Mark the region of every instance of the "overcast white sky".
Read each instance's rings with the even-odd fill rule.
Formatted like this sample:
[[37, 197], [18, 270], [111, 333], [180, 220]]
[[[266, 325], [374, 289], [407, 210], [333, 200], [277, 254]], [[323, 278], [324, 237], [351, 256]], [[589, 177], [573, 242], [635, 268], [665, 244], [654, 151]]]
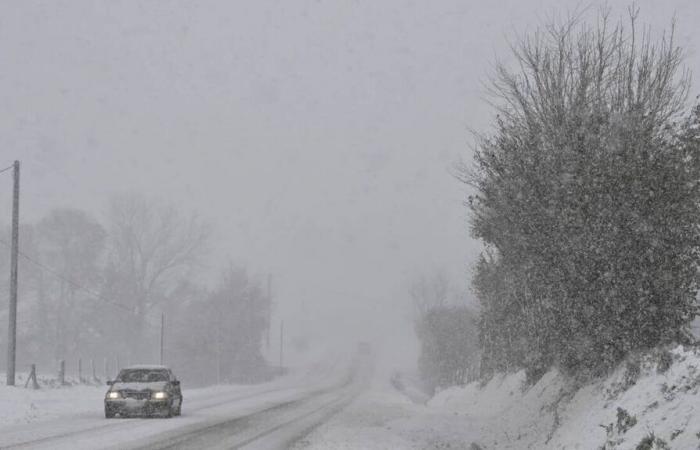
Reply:
[[[417, 274], [444, 268], [460, 290], [467, 289], [470, 266], [480, 247], [468, 238], [462, 187], [447, 174], [452, 162], [469, 157], [469, 128], [484, 129], [492, 118], [482, 85], [496, 56], [507, 56], [506, 38], [531, 28], [551, 13], [598, 2], [544, 0], [474, 1], [321, 0], [263, 1], [243, 1], [29, 1], [0, 3], [0, 166], [19, 158], [23, 165], [22, 219], [31, 222], [58, 205], [85, 208], [99, 218], [110, 193], [132, 189], [173, 201], [186, 210], [196, 210], [216, 227], [216, 261], [228, 258], [249, 265], [254, 272], [273, 272], [280, 316], [292, 316], [303, 300], [319, 322], [374, 332], [410, 333], [410, 324], [387, 322], [392, 313], [407, 306], [405, 285]], [[700, 4], [699, 0], [639, 1], [643, 21], [658, 29], [668, 25], [676, 12], [680, 42], [688, 51], [688, 65], [700, 77]], [[0, 178], [0, 209], [9, 215], [10, 177]], [[618, 14], [628, 2], [608, 1]]]

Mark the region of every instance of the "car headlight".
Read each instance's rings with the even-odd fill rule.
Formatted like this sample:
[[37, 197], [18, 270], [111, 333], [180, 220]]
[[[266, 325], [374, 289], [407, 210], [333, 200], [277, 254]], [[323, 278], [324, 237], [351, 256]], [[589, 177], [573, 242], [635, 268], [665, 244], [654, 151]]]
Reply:
[[160, 391], [162, 392], [157, 392], [153, 393], [152, 398], [155, 399], [160, 400], [165, 399], [167, 398], [167, 394], [168, 393]]
[[116, 399], [120, 398], [120, 393], [117, 391], [111, 391], [107, 393], [107, 398], [110, 399]]

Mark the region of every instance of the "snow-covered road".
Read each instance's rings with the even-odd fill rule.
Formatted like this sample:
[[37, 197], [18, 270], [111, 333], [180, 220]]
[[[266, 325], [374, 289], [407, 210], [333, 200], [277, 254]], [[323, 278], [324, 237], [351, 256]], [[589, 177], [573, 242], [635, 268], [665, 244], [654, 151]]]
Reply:
[[183, 392], [185, 400], [182, 416], [170, 419], [104, 419], [101, 406], [104, 389], [74, 389], [77, 395], [87, 395], [94, 406], [89, 409], [82, 408], [86, 399], [76, 399], [74, 413], [68, 408], [52, 418], [21, 424], [0, 424], [0, 448], [23, 449], [87, 449], [116, 448], [120, 449], [211, 448], [287, 448], [344, 407], [367, 385], [371, 368], [370, 361], [359, 360], [349, 367], [327, 367], [322, 370], [310, 370], [266, 384], [247, 387], [235, 386], [198, 389]]
[[[496, 375], [485, 383], [479, 381], [441, 391], [432, 398], [415, 394], [416, 378], [406, 372], [400, 391], [393, 382], [397, 373], [379, 357], [375, 369], [370, 358], [348, 361], [326, 355], [272, 382], [254, 386], [222, 386], [185, 390], [183, 416], [170, 419], [104, 419], [101, 411], [105, 388], [85, 386], [35, 390], [0, 386], [0, 448], [57, 449], [223, 449], [236, 448], [322, 450], [528, 449], [580, 449], [597, 448], [634, 449], [651, 434], [675, 449], [700, 449], [700, 419], [700, 349], [678, 347], [670, 351], [672, 364], [660, 372], [653, 357], [642, 360], [636, 380], [630, 385], [625, 364], [608, 377], [581, 386], [552, 369], [533, 385], [526, 385], [524, 372]], [[634, 419], [628, 428], [613, 427], [618, 421], [622, 410]]]

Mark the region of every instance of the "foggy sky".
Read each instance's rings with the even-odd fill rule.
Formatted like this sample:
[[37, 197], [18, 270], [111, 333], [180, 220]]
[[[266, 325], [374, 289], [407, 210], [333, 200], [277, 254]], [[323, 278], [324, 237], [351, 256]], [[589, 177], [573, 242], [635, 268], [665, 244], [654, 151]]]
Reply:
[[[411, 333], [406, 285], [418, 274], [446, 270], [458, 290], [467, 290], [470, 266], [481, 248], [468, 238], [463, 188], [449, 174], [450, 166], [460, 158], [469, 159], [470, 129], [485, 130], [493, 117], [482, 86], [497, 56], [507, 58], [506, 38], [531, 29], [557, 7], [576, 8], [581, 1], [341, 1], [312, 1], [92, 2], [87, 1], [5, 2], [0, 3], [0, 167], [22, 160], [22, 221], [35, 221], [54, 206], [82, 207], [101, 219], [109, 194], [125, 190], [140, 191], [175, 203], [184, 210], [196, 210], [216, 228], [209, 274], [212, 278], [228, 259], [249, 266], [254, 273], [273, 273], [278, 318], [288, 317], [293, 331], [303, 304], [310, 316], [307, 325], [317, 334], [339, 329], [372, 335], [390, 332], [404, 337]], [[667, 26], [676, 10], [680, 43], [688, 50], [687, 65], [700, 77], [700, 10], [697, 0], [653, 1], [640, 1], [641, 20], [657, 29]], [[9, 216], [11, 183], [7, 171], [0, 180], [0, 208]], [[627, 2], [610, 2], [618, 15]], [[696, 82], [691, 96], [699, 94]]]

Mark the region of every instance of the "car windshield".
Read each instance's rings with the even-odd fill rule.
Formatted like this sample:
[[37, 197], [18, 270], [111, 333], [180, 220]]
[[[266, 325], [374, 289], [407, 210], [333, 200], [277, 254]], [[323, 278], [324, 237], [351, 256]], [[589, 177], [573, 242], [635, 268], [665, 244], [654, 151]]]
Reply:
[[127, 382], [157, 382], [168, 381], [168, 374], [166, 370], [158, 369], [129, 369], [121, 371], [116, 381]]

